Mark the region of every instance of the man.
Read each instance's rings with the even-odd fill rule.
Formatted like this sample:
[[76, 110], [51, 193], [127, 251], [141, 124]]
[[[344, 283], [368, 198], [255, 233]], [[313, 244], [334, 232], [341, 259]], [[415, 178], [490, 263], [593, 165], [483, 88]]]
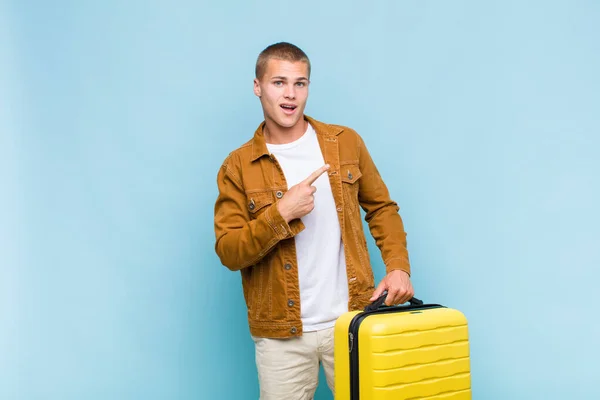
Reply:
[[[326, 124], [304, 115], [309, 89], [311, 67], [309, 59], [301, 49], [289, 43], [278, 43], [268, 47], [258, 56], [254, 92], [263, 107], [264, 119], [250, 141], [228, 155], [218, 173], [217, 182], [219, 193], [215, 207], [216, 251], [222, 263], [231, 270], [241, 272], [243, 291], [247, 307], [250, 332], [254, 341], [261, 399], [311, 399], [317, 386], [319, 364], [323, 365], [328, 386], [333, 392], [333, 325], [342, 313], [363, 308], [387, 290], [387, 305], [404, 303], [413, 296], [405, 233], [397, 204], [390, 199], [388, 191], [360, 136], [348, 127]], [[381, 251], [387, 274], [376, 289], [361, 221], [360, 206], [365, 210], [369, 229]]]

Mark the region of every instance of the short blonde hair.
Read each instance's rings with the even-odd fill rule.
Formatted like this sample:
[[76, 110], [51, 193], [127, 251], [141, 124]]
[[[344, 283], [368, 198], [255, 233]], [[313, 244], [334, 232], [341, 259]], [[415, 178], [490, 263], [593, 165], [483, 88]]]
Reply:
[[311, 67], [309, 59], [305, 52], [295, 45], [285, 42], [280, 42], [271, 45], [264, 49], [259, 55], [256, 63], [255, 72], [256, 79], [262, 78], [266, 70], [267, 64], [270, 59], [276, 59], [293, 62], [305, 62], [308, 67], [308, 78], [310, 78]]

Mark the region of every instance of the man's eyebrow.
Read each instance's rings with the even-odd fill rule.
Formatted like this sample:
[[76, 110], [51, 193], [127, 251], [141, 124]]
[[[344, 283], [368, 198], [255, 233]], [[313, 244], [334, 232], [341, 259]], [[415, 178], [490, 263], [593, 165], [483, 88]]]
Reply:
[[[282, 80], [287, 81], [288, 79], [287, 77], [281, 76], [275, 76], [270, 79], [275, 80]], [[295, 79], [297, 80], [295, 81], [308, 81], [308, 78], [304, 77], [300, 77]]]

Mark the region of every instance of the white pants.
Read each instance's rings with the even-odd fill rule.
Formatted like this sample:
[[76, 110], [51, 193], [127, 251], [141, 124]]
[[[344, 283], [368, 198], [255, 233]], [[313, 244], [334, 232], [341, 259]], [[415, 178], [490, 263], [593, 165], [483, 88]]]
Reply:
[[288, 339], [275, 339], [252, 337], [255, 343], [255, 353], [260, 389], [260, 400], [312, 400], [318, 384], [319, 366], [323, 365], [328, 387], [334, 394], [334, 327], [324, 330], [309, 332], [304, 332], [302, 336]]

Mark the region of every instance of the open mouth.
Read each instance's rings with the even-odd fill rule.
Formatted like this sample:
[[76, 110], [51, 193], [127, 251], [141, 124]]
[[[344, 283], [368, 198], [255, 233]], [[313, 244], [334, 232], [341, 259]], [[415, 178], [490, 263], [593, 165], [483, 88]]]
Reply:
[[280, 106], [282, 109], [286, 114], [290, 114], [294, 113], [294, 112], [297, 107], [296, 105], [288, 104], [281, 104]]

